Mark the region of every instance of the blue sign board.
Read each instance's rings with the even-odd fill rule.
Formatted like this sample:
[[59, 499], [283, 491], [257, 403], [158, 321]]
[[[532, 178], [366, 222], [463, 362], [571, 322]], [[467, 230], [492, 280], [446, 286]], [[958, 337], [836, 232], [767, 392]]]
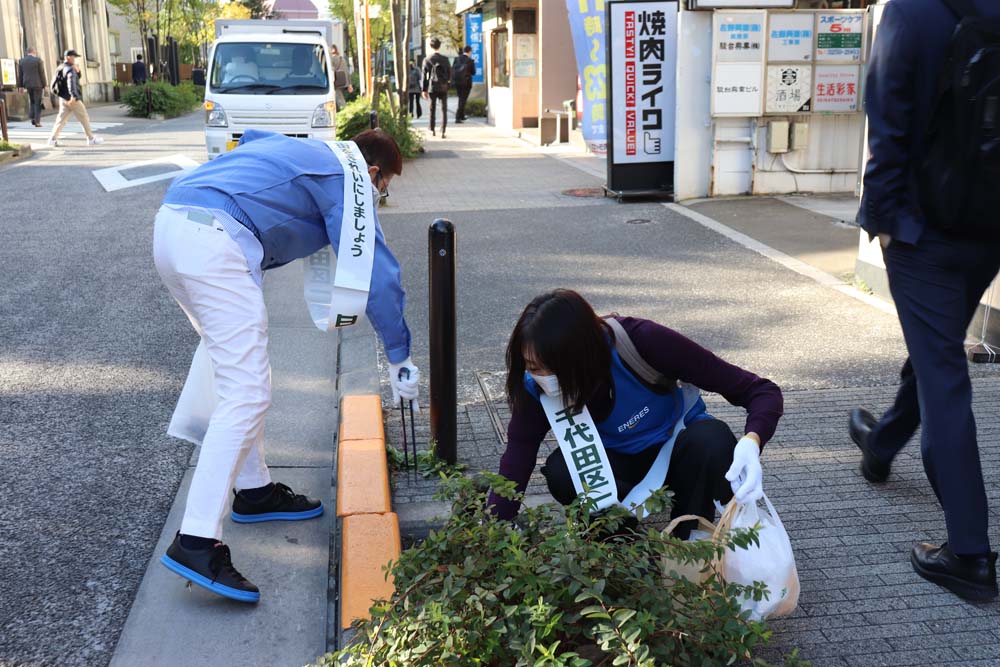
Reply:
[[476, 67], [475, 73], [472, 79], [473, 83], [484, 83], [483, 63], [482, 14], [465, 13], [465, 27], [466, 43], [472, 47], [472, 51], [471, 56], [475, 63]]
[[585, 141], [592, 152], [603, 155], [607, 150], [607, 80], [605, 40], [605, 0], [566, 0], [582, 92], [582, 133]]

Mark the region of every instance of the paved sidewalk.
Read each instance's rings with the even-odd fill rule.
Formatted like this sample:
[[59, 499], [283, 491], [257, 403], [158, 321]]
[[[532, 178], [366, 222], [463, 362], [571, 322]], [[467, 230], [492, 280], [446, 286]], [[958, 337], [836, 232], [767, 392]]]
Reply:
[[[891, 404], [905, 350], [892, 307], [879, 306], [849, 287], [858, 237], [849, 196], [740, 199], [691, 203], [689, 210], [712, 218], [712, 227], [662, 205], [573, 198], [563, 190], [600, 186], [600, 161], [565, 150], [539, 149], [484, 126], [460, 126], [443, 140], [427, 137], [427, 157], [407, 164], [381, 217], [389, 244], [402, 260], [416, 363], [426, 370], [426, 226], [439, 214], [456, 221], [458, 238], [459, 378], [459, 460], [473, 472], [497, 470], [508, 413], [502, 397], [504, 345], [518, 313], [531, 296], [560, 284], [581, 290], [602, 313], [612, 311], [657, 319], [703, 343], [725, 358], [774, 379], [785, 391], [786, 414], [764, 455], [765, 485], [791, 535], [802, 582], [801, 604], [794, 616], [772, 622], [775, 635], [768, 659], [796, 645], [818, 667], [936, 664], [982, 666], [1000, 664], [1000, 605], [969, 605], [913, 574], [907, 553], [915, 540], [945, 540], [943, 517], [924, 476], [917, 439], [899, 456], [891, 480], [881, 488], [867, 484], [857, 472], [858, 455], [846, 432], [848, 410], [862, 404], [877, 413]], [[1000, 513], [1000, 376], [993, 366], [971, 366], [984, 469], [996, 526]], [[432, 500], [436, 482], [397, 473], [393, 501], [405, 532], [418, 533], [447, 509]], [[742, 411], [709, 394], [708, 409], [738, 432], [744, 426]], [[384, 393], [388, 444], [401, 449], [400, 417]], [[536, 468], [527, 492], [532, 503], [547, 500], [547, 489]], [[426, 408], [417, 423], [417, 439], [424, 450], [430, 438]], [[765, 254], [733, 240], [743, 235], [774, 252]], [[785, 256], [807, 268], [796, 272], [773, 260]], [[475, 377], [485, 377], [491, 396], [484, 400]], [[538, 454], [540, 464], [554, 446], [549, 441]], [[487, 402], [500, 421], [499, 438]]]

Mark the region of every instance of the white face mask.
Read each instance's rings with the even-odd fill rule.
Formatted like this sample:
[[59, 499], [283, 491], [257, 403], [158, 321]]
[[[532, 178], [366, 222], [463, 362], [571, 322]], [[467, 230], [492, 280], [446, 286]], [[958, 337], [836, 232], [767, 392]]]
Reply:
[[542, 376], [528, 373], [539, 387], [545, 394], [553, 397], [560, 395], [561, 391], [557, 375], [552, 375]]
[[373, 195], [372, 193], [373, 201], [373, 205], [376, 210], [379, 205], [381, 197], [381, 193], [377, 187], [372, 183], [372, 187]]

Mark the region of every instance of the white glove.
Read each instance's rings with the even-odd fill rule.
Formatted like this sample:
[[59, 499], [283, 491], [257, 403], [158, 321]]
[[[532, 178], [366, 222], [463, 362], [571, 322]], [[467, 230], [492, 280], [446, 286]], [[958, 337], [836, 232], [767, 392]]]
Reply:
[[730, 482], [736, 501], [741, 504], [754, 503], [763, 496], [762, 479], [762, 468], [760, 462], [760, 448], [757, 442], [751, 437], [745, 436], [739, 440], [735, 448], [732, 464], [725, 475], [726, 480]]
[[419, 411], [418, 397], [419, 369], [413, 364], [412, 359], [408, 357], [404, 362], [397, 364], [390, 364], [390, 382], [392, 390], [394, 405], [399, 404], [401, 399], [411, 401], [415, 410]]

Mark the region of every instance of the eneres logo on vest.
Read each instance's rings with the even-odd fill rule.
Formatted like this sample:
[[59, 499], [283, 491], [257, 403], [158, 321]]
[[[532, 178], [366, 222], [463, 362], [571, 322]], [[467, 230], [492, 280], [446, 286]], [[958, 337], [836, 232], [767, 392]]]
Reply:
[[646, 406], [626, 422], [618, 427], [618, 432], [621, 433], [627, 430], [634, 428], [642, 418], [650, 412], [650, 408]]

